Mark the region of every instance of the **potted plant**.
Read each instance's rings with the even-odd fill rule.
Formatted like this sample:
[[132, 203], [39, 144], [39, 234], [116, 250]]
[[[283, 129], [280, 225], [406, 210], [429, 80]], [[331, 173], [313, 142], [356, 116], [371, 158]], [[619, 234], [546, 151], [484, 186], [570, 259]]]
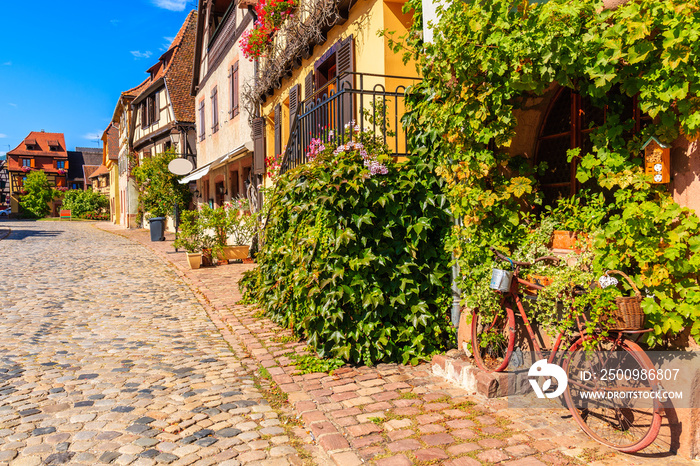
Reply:
[[223, 250], [226, 245], [227, 236], [228, 218], [226, 210], [222, 207], [216, 208], [212, 208], [205, 204], [202, 207], [199, 217], [199, 226], [202, 237], [202, 250], [204, 254], [203, 259], [205, 263], [213, 264], [216, 257], [218, 261], [224, 261]]
[[195, 210], [191, 211], [182, 211], [180, 218], [180, 222], [178, 236], [174, 243], [174, 247], [183, 249], [186, 251], [188, 263], [192, 269], [198, 269], [202, 264], [202, 258], [203, 236], [200, 228], [199, 215], [198, 211]]
[[555, 207], [547, 208], [549, 216], [555, 219], [557, 226], [552, 233], [551, 241], [549, 246], [553, 249], [573, 250], [580, 253], [584, 247], [589, 247], [591, 242], [590, 234], [601, 226], [602, 221], [606, 216], [608, 210], [603, 193], [593, 194], [585, 190], [575, 196], [565, 199], [559, 199]]
[[227, 230], [229, 240], [229, 244], [224, 248], [224, 253], [227, 260], [238, 259], [242, 260], [248, 258], [250, 251], [250, 247], [256, 228], [256, 218], [248, 213], [240, 213], [232, 211], [229, 214], [229, 220]]

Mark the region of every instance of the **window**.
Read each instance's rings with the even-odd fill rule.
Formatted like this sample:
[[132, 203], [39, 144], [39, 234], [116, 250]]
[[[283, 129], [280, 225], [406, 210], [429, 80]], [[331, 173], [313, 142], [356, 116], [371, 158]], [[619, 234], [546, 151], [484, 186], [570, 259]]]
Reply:
[[31, 159], [22, 159], [22, 166], [25, 167], [31, 167]]
[[239, 85], [238, 68], [239, 64], [238, 61], [231, 66], [229, 74], [230, 92], [230, 100], [229, 117], [232, 118], [239, 114]]
[[205, 137], [205, 117], [204, 100], [201, 100], [199, 106], [199, 141], [203, 141]]
[[212, 133], [216, 133], [218, 130], [218, 102], [217, 87], [214, 87], [211, 93], [211, 98], [212, 120]]
[[56, 168], [59, 169], [65, 169], [65, 161], [56, 161]]
[[[559, 197], [568, 197], [574, 195], [583, 187], [576, 177], [577, 160], [567, 161], [567, 150], [580, 147], [582, 155], [592, 149], [590, 134], [598, 126], [604, 123], [609, 107], [596, 107], [586, 98], [567, 88], [562, 88], [554, 98], [541, 128], [537, 146], [535, 162], [539, 164], [543, 162], [547, 162], [547, 170], [538, 180], [545, 198], [545, 205], [550, 204]], [[633, 131], [637, 132], [650, 122], [650, 118], [639, 111], [636, 99], [627, 97], [620, 98], [619, 93], [616, 100], [622, 101], [623, 114], [627, 117], [635, 119]]]

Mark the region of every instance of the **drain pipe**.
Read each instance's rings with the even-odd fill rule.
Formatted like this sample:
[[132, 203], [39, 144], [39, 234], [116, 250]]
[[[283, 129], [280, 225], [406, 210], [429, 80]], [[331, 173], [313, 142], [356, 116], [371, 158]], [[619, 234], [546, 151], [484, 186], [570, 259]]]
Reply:
[[[461, 299], [461, 291], [457, 284], [457, 280], [461, 273], [459, 265], [453, 252], [451, 255], [453, 263], [452, 268], [451, 282], [452, 300], [451, 317], [452, 325], [457, 329], [459, 328], [461, 305], [460, 303]], [[454, 226], [459, 226], [459, 220], [454, 218], [453, 219]]]

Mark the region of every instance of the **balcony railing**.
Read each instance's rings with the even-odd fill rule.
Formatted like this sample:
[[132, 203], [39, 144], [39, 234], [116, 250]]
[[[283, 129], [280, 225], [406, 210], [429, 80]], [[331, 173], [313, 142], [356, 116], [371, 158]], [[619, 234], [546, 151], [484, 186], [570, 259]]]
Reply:
[[407, 87], [420, 81], [420, 78], [351, 72], [342, 74], [330, 81], [308, 98], [300, 103], [298, 112], [292, 115], [292, 122], [280, 172], [283, 173], [307, 162], [307, 152], [312, 139], [321, 138], [324, 142], [339, 145], [352, 138], [353, 131], [349, 131], [349, 139], [345, 132], [346, 126], [357, 126], [360, 131], [370, 131], [383, 141], [394, 156], [404, 156], [410, 153], [406, 134], [401, 124], [401, 118], [405, 112], [405, 92]]

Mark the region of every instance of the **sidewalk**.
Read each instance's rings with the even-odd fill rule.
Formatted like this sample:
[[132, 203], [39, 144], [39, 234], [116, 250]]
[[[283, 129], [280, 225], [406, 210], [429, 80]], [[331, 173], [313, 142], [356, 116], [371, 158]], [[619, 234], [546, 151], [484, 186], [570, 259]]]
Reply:
[[622, 454], [598, 444], [581, 431], [567, 410], [557, 405], [550, 409], [530, 410], [510, 408], [504, 399], [489, 399], [469, 393], [434, 374], [432, 363], [413, 366], [382, 364], [375, 367], [343, 367], [330, 375], [322, 373], [295, 375], [289, 352], [304, 352], [305, 344], [291, 340], [291, 332], [256, 314], [255, 308], [235, 304], [241, 296], [236, 284], [245, 271], [254, 268], [255, 264], [235, 264], [190, 270], [183, 252], [175, 253], [172, 246], [173, 234], [166, 234], [165, 242], [151, 242], [148, 230], [125, 230], [104, 222], [95, 226], [143, 244], [171, 266], [197, 295], [221, 333], [243, 363], [256, 365], [275, 382], [315, 440], [337, 465], [348, 466], [370, 463], [382, 466], [420, 464], [442, 464], [450, 466], [472, 466], [495, 463], [514, 466], [564, 465], [616, 465], [699, 464], [669, 454], [669, 440], [663, 428], [657, 441], [641, 455]]

